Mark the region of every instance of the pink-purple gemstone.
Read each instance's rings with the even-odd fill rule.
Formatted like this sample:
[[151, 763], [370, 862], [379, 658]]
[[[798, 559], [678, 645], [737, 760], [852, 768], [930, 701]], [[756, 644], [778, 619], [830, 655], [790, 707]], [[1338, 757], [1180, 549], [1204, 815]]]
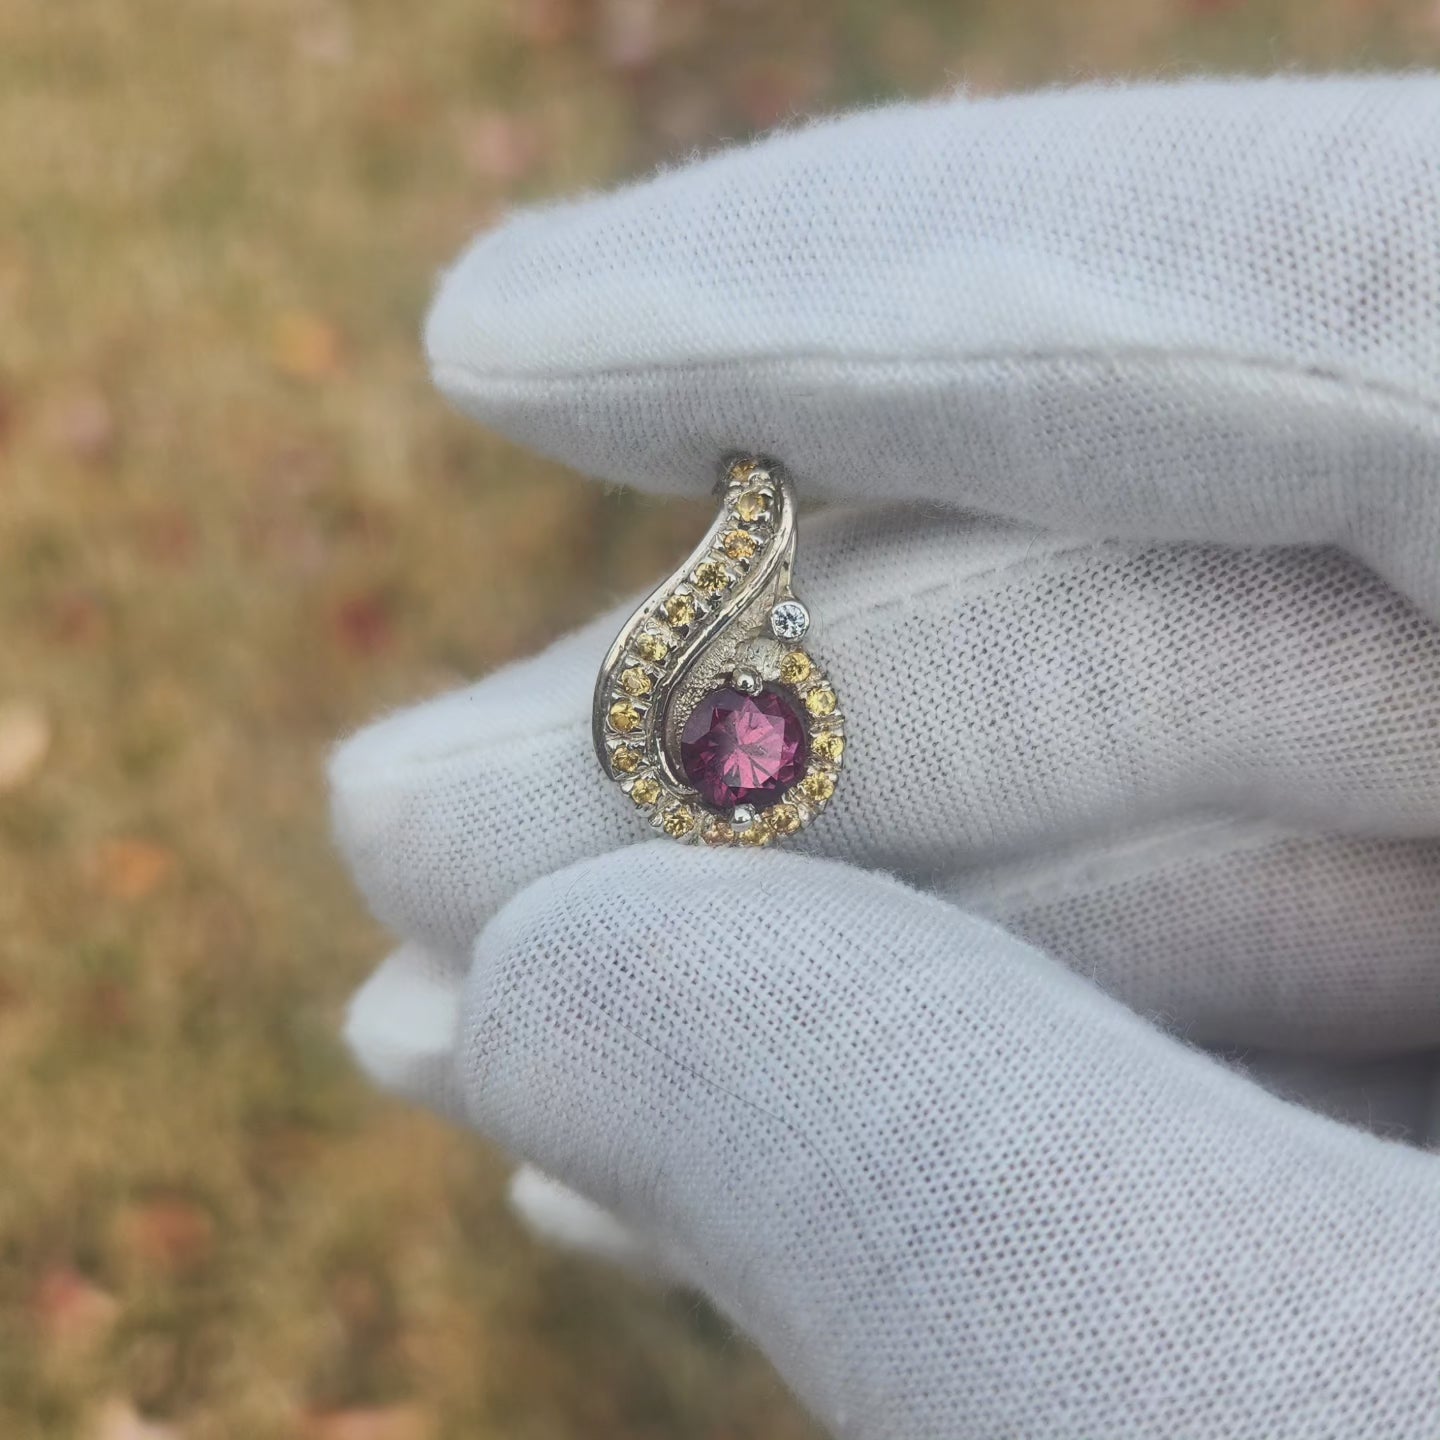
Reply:
[[681, 760], [684, 773], [704, 801], [715, 810], [727, 810], [742, 803], [754, 806], [770, 804], [804, 775], [808, 746], [804, 724], [790, 701], [778, 690], [768, 687], [751, 696], [726, 686], [705, 695], [688, 718], [681, 734]]

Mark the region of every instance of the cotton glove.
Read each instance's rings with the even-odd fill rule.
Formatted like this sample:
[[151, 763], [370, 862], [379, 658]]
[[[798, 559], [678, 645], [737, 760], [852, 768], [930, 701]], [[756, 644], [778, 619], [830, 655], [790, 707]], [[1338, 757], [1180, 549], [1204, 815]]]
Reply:
[[553, 1223], [701, 1289], [739, 1323], [836, 1434], [864, 1437], [1433, 1437], [1440, 1429], [1440, 1171], [1433, 1156], [1300, 1108], [1197, 1048], [1258, 1049], [1271, 1087], [1321, 1086], [1325, 1108], [1425, 1141], [1440, 1028], [1440, 244], [1440, 83], [1423, 77], [1095, 90], [877, 111], [784, 135], [598, 199], [523, 216], [478, 243], [442, 284], [427, 336], [441, 387], [482, 420], [600, 477], [699, 496], [725, 450], [758, 448], [786, 459], [803, 495], [889, 504], [802, 525], [796, 585], [816, 616], [814, 644], [845, 694], [850, 741], [843, 785], [826, 815], [783, 851], [709, 853], [655, 841], [589, 753], [590, 688], [620, 611], [536, 658], [361, 732], [332, 762], [336, 832], [367, 899], [404, 942], [354, 1000], [349, 1036], [376, 1078], [473, 1125], [585, 1198], [527, 1179]]

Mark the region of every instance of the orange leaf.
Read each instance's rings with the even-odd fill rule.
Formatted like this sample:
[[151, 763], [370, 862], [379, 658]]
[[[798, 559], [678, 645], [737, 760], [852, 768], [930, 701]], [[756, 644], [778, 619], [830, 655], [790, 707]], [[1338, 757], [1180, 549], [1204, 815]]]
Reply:
[[213, 1247], [214, 1225], [212, 1218], [198, 1205], [180, 1196], [168, 1196], [131, 1206], [119, 1215], [115, 1229], [116, 1239], [123, 1253], [146, 1268], [173, 1274], [195, 1269], [208, 1258]]
[[106, 395], [92, 384], [82, 384], [52, 398], [46, 409], [45, 428], [53, 445], [83, 462], [97, 464], [107, 459], [113, 451], [116, 435], [114, 415]]
[[121, 1308], [117, 1298], [95, 1286], [78, 1272], [66, 1266], [55, 1266], [45, 1272], [35, 1292], [33, 1306], [40, 1331], [56, 1350], [71, 1354], [89, 1351], [109, 1332]]
[[275, 322], [271, 343], [273, 361], [281, 373], [296, 379], [314, 381], [328, 378], [338, 369], [341, 353], [339, 336], [334, 327], [321, 317], [305, 312], [295, 311], [281, 315]]
[[172, 851], [154, 842], [134, 837], [113, 839], [102, 844], [97, 855], [97, 867], [99, 886], [104, 893], [117, 900], [134, 901], [147, 897], [157, 889], [173, 868], [175, 857]]

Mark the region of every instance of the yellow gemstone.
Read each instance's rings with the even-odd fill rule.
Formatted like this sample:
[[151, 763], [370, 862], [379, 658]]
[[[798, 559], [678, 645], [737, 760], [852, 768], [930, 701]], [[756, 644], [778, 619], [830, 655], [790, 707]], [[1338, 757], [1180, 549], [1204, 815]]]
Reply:
[[629, 694], [633, 696], [643, 696], [649, 694], [652, 688], [652, 680], [645, 670], [637, 666], [633, 666], [624, 670], [620, 676], [621, 687]]
[[805, 705], [810, 714], [816, 716], [826, 716], [834, 713], [837, 703], [835, 693], [826, 686], [818, 686], [805, 696]]
[[630, 792], [632, 800], [639, 806], [652, 806], [660, 799], [662, 792], [662, 786], [652, 777], [645, 776], [635, 781]]
[[721, 537], [721, 548], [730, 559], [737, 561], [749, 560], [757, 551], [757, 540], [745, 530], [735, 529], [727, 532]]
[[796, 650], [786, 654], [780, 664], [779, 675], [782, 682], [792, 686], [797, 686], [805, 682], [811, 675], [813, 668], [812, 660], [805, 652]]
[[666, 811], [662, 820], [662, 828], [667, 835], [673, 838], [682, 838], [690, 833], [694, 826], [694, 814], [687, 806], [677, 805]]
[[693, 623], [696, 616], [696, 606], [694, 601], [688, 594], [676, 594], [666, 601], [663, 608], [666, 620], [671, 626], [683, 628]]
[[808, 800], [816, 804], [822, 804], [830, 799], [835, 789], [835, 779], [825, 772], [811, 772], [801, 783], [800, 789]]
[[705, 843], [711, 845], [720, 845], [730, 843], [735, 837], [732, 827], [724, 820], [712, 819], [705, 824], [700, 835]]
[[798, 810], [793, 804], [784, 803], [773, 806], [766, 814], [764, 819], [774, 831], [782, 835], [795, 834], [801, 827], [801, 818]]
[[611, 762], [614, 769], [623, 774], [633, 774], [639, 767], [643, 758], [640, 751], [628, 745], [619, 745], [611, 753]]
[[761, 847], [769, 844], [774, 837], [774, 833], [763, 817], [757, 819], [748, 827], [738, 832], [737, 837], [741, 845], [753, 847]]
[[750, 457], [743, 457], [731, 463], [727, 472], [729, 480], [734, 483], [742, 483], [748, 480], [758, 469], [762, 468], [756, 460]]
[[813, 756], [827, 763], [836, 764], [841, 760], [845, 744], [843, 736], [833, 732], [824, 732], [813, 737], [811, 744], [811, 752]]
[[729, 583], [729, 574], [725, 566], [718, 561], [712, 560], [703, 562], [695, 570], [692, 577], [695, 584], [701, 591], [712, 595], [721, 593]]
[[771, 506], [771, 496], [757, 490], [742, 492], [735, 500], [735, 512], [740, 519], [748, 523], [753, 523], [767, 514]]
[[636, 655], [643, 661], [657, 665], [665, 660], [669, 652], [669, 647], [664, 640], [653, 634], [644, 634], [636, 642], [634, 647]]
[[609, 708], [608, 719], [611, 728], [620, 733], [631, 733], [641, 725], [642, 713], [636, 706], [627, 701], [618, 701]]

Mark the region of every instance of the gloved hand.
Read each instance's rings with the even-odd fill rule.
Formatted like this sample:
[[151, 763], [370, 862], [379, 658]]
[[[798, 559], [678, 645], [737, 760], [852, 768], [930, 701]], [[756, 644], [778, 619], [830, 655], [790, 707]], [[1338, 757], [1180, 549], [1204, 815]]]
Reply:
[[[570, 1208], [532, 1176], [536, 1206], [702, 1290], [750, 1334], [834, 1433], [888, 1440], [1020, 1437], [1428, 1437], [1440, 1434], [1440, 1160], [1283, 1099], [1306, 1087], [1327, 1109], [1424, 1143], [1440, 1018], [1440, 81], [1421, 77], [1109, 88], [873, 111], [781, 135], [607, 196], [524, 214], [478, 242], [443, 283], [427, 332], [438, 383], [477, 418], [599, 477], [702, 496], [724, 451], [754, 448], [787, 461], [802, 497], [865, 503], [802, 524], [795, 586], [815, 615], [814, 645], [844, 691], [851, 741], [836, 803], [784, 849], [711, 853], [654, 840], [589, 750], [590, 688], [622, 611], [480, 685], [382, 721], [341, 747], [332, 766], [337, 835], [370, 904], [405, 942], [354, 1001], [350, 1039], [380, 1081], [457, 1116], [589, 1199]], [[1252, 1054], [1245, 1071], [1199, 1047]]]

